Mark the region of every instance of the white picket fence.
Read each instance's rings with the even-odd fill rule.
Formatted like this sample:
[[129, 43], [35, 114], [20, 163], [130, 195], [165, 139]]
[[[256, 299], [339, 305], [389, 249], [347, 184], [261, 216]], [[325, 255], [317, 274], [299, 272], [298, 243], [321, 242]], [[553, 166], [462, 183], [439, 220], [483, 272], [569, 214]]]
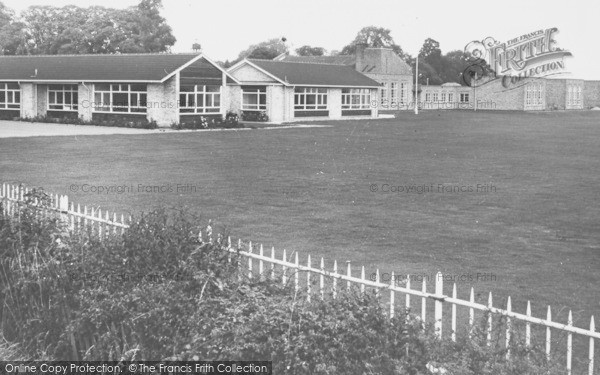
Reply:
[[[423, 277], [419, 289], [413, 289], [410, 276], [403, 277], [406, 283], [399, 283], [393, 272], [388, 283], [381, 282], [380, 271], [376, 270], [374, 280], [367, 280], [365, 266], [360, 267], [360, 277], [354, 276], [351, 263], [346, 261], [345, 270], [338, 268], [338, 262], [334, 260], [332, 270], [326, 270], [325, 259], [321, 257], [318, 266], [313, 267], [311, 256], [307, 256], [305, 263], [301, 263], [299, 254], [295, 251], [289, 258], [284, 248], [281, 258], [277, 257], [275, 249], [271, 247], [270, 254], [266, 255], [262, 244], [256, 245], [238, 240], [237, 246], [232, 246], [231, 238], [227, 238], [226, 249], [247, 258], [248, 277], [274, 278], [278, 274], [282, 283], [293, 283], [293, 287], [296, 292], [303, 291], [309, 301], [314, 296], [323, 299], [327, 296], [335, 298], [342, 288], [350, 289], [355, 286], [364, 294], [369, 287], [379, 296], [388, 292], [389, 316], [393, 318], [398, 308], [416, 311], [411, 302], [413, 296], [420, 300], [420, 320], [427, 322], [427, 301], [431, 300], [434, 304], [433, 324], [437, 335], [441, 338], [446, 329], [444, 325], [444, 305], [450, 308], [450, 338], [456, 342], [458, 316], [457, 307], [468, 308], [468, 334], [475, 324], [475, 311], [489, 313], [486, 326], [488, 346], [492, 342], [493, 315], [505, 317], [504, 338], [508, 356], [510, 356], [511, 337], [515, 334], [513, 320], [525, 325], [525, 345], [530, 347], [533, 335], [532, 325], [545, 328], [545, 353], [550, 358], [552, 351], [552, 329], [557, 330], [566, 334], [565, 368], [567, 374], [571, 375], [573, 371], [573, 334], [588, 340], [587, 368], [577, 373], [599, 374], [595, 361], [595, 340], [600, 340], [600, 332], [596, 332], [594, 317], [590, 318], [589, 329], [573, 326], [573, 313], [569, 311], [566, 325], [553, 321], [551, 306], [547, 307], [546, 319], [533, 317], [531, 304], [528, 300], [525, 314], [513, 311], [510, 296], [504, 309], [493, 306], [492, 292], [488, 294], [487, 304], [476, 303], [474, 287], [470, 289], [469, 300], [458, 299], [457, 285], [453, 282], [451, 295], [444, 295], [444, 278], [442, 273], [437, 272], [434, 282], [434, 293], [428, 292], [427, 279]], [[56, 214], [62, 215], [74, 230], [90, 226], [100, 235], [110, 233], [123, 233], [129, 226], [123, 215], [117, 221], [117, 215], [95, 209], [83, 208], [70, 202], [67, 196], [49, 195], [50, 207], [39, 206], [42, 211], [52, 211]], [[24, 204], [29, 190], [20, 186], [3, 184], [0, 199], [3, 204], [3, 214], [14, 213], [17, 205]], [[208, 227], [203, 236], [212, 242], [212, 228]], [[398, 293], [404, 295], [404, 304], [398, 304], [396, 297]], [[38, 202], [28, 202], [34, 205]]]

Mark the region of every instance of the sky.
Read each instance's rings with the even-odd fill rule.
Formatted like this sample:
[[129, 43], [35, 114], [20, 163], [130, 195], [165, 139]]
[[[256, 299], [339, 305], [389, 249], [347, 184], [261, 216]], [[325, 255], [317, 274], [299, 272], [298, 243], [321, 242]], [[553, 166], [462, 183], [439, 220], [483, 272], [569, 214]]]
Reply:
[[[481, 40], [490, 36], [501, 42], [541, 29], [557, 27], [559, 31], [555, 38], [559, 47], [571, 52], [574, 56], [566, 60], [566, 70], [575, 78], [600, 80], [600, 49], [596, 46], [600, 32], [600, 0], [510, 0], [496, 1], [430, 0], [426, 1], [384, 0], [195, 0], [163, 0], [163, 14], [178, 40], [172, 52], [189, 52], [194, 41], [200, 43], [205, 54], [213, 60], [231, 60], [250, 45], [272, 38], [286, 37], [290, 46], [296, 48], [306, 44], [323, 47], [329, 51], [340, 50], [353, 39], [362, 27], [371, 25], [389, 28], [396, 43], [412, 56], [416, 54], [427, 37], [438, 41], [443, 52], [463, 50], [466, 44], [474, 40]], [[0, 0], [18, 12], [32, 5], [50, 5], [59, 6], [73, 4], [80, 6], [98, 5], [121, 8], [137, 4], [139, 0]]]

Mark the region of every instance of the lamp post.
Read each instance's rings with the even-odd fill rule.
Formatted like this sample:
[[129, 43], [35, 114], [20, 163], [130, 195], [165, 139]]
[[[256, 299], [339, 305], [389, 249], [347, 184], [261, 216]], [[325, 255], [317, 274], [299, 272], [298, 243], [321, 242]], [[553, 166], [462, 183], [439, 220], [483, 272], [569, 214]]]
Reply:
[[415, 100], [414, 102], [415, 108], [415, 114], [418, 114], [418, 90], [418, 55], [417, 53], [416, 61], [416, 65], [415, 84], [415, 92], [414, 96]]

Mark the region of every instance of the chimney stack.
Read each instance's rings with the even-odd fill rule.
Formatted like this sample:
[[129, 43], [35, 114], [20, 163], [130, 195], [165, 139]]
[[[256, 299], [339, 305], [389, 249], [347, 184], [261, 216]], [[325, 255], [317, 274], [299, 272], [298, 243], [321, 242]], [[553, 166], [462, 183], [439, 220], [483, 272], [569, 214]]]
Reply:
[[365, 43], [360, 43], [356, 45], [355, 56], [355, 60], [356, 70], [361, 72], [364, 66], [364, 55], [365, 49], [369, 46]]

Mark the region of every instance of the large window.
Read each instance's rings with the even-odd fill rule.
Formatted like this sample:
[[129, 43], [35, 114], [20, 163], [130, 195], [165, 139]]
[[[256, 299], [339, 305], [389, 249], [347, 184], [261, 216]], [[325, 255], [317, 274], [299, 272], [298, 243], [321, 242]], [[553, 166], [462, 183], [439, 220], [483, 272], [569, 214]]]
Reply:
[[47, 108], [48, 110], [67, 111], [77, 111], [78, 107], [78, 89], [77, 85], [48, 85], [48, 101]]
[[391, 82], [390, 94], [390, 98], [392, 106], [393, 106], [397, 105], [398, 101], [398, 83], [396, 82]]
[[20, 87], [18, 83], [0, 83], [0, 109], [20, 109]]
[[581, 100], [582, 87], [579, 85], [568, 85], [567, 90], [567, 107], [570, 108], [582, 108], [582, 98]]
[[400, 97], [399, 99], [400, 103], [406, 103], [407, 93], [408, 86], [406, 83], [402, 82], [401, 84], [400, 82], [400, 92], [399, 90]]
[[200, 114], [215, 113], [219, 113], [221, 105], [221, 94], [220, 90], [221, 86], [215, 85], [193, 85], [191, 86], [184, 86], [180, 87], [179, 104], [180, 113]]
[[266, 90], [266, 86], [242, 86], [242, 110], [267, 110]]
[[388, 90], [387, 83], [383, 83], [382, 86], [382, 88], [380, 90], [380, 105], [387, 108], [389, 105], [390, 104], [388, 100]]
[[369, 109], [371, 106], [371, 95], [369, 89], [342, 89], [342, 109]]
[[465, 103], [469, 102], [469, 93], [461, 93], [460, 96], [460, 101], [461, 103]]
[[147, 110], [147, 89], [145, 84], [94, 84], [94, 110], [100, 112], [135, 113], [145, 113]]
[[327, 88], [296, 88], [294, 98], [294, 110], [306, 111], [315, 110], [315, 111], [327, 109]]
[[453, 93], [448, 93], [448, 102], [452, 102], [454, 101], [454, 97]]

